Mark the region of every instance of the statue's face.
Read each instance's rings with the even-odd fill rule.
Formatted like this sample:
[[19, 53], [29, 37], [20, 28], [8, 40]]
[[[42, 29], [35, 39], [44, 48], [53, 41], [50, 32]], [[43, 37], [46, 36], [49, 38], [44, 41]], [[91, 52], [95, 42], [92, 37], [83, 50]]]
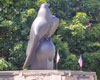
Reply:
[[48, 3], [44, 3], [46, 4], [42, 4], [41, 7], [43, 7], [47, 8], [51, 5]]

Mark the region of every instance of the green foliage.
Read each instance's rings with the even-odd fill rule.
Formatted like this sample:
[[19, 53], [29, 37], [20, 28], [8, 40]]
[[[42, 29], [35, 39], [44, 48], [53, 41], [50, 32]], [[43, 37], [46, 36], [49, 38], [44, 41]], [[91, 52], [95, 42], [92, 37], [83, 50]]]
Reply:
[[10, 63], [14, 63], [12, 64], [14, 65], [20, 69], [23, 69], [21, 68], [23, 65], [24, 60], [25, 62], [25, 53], [26, 49], [25, 51], [27, 45], [25, 43], [27, 42], [22, 41], [24, 42], [21, 41], [16, 43], [15, 42], [13, 49], [8, 50], [10, 51], [10, 57], [8, 59]]
[[[1, 13], [0, 18], [0, 57], [4, 57], [6, 61], [10, 63], [11, 65], [15, 65], [13, 66], [9, 66], [12, 67], [16, 66], [16, 68], [11, 68], [14, 69], [22, 69], [23, 64], [25, 60], [25, 56], [27, 44], [29, 37], [29, 32], [32, 22], [36, 16], [37, 12], [38, 9], [36, 8], [39, 8], [40, 4], [44, 3], [44, 0], [40, 0], [36, 1], [30, 0], [31, 1], [27, 0], [0, 0], [0, 15]], [[10, 70], [10, 68], [7, 68], [7, 70]], [[38, 3], [39, 5], [37, 5]]]
[[100, 51], [93, 53], [86, 53], [83, 55], [84, 63], [83, 70], [88, 71], [93, 71], [97, 73], [98, 79], [100, 79], [100, 75], [99, 77], [100, 73], [100, 65], [99, 67], [100, 61]]
[[89, 19], [87, 15], [85, 14], [87, 13], [79, 12], [76, 14], [77, 15], [72, 18], [74, 19], [67, 21], [69, 20], [65, 21], [61, 21], [60, 25], [58, 26], [61, 26], [58, 32], [60, 35], [64, 36], [63, 39], [63, 40], [68, 42], [69, 49], [71, 53], [80, 54], [82, 54], [84, 50], [83, 46], [82, 46], [84, 42], [85, 38], [85, 33], [86, 29], [85, 25], [86, 26], [85, 24], [87, 23], [85, 22], [86, 20], [89, 21]]
[[0, 57], [4, 57], [0, 59], [0, 70], [13, 70], [22, 69], [23, 63], [24, 63], [26, 50], [27, 44], [29, 37], [29, 33], [32, 22], [35, 18], [39, 9], [40, 5], [43, 3], [50, 3], [51, 7], [50, 5], [51, 14], [52, 13], [57, 16], [60, 20], [59, 26], [52, 39], [55, 45], [57, 51], [58, 50], [59, 50], [61, 59], [60, 60], [58, 68], [60, 69], [64, 69], [79, 70], [78, 61], [79, 55], [83, 53], [84, 65], [83, 69], [87, 71], [96, 71], [98, 75], [100, 75], [99, 66], [99, 60], [100, 54], [99, 56], [100, 46], [100, 1], [98, 0], [46, 0], [48, 1], [44, 0], [0, 0]]
[[85, 35], [84, 37], [85, 31], [85, 27], [80, 23], [76, 24], [73, 25], [72, 23], [69, 27], [70, 31], [71, 31], [71, 35], [74, 36], [76, 36], [78, 38], [83, 38], [84, 40]]
[[12, 64], [8, 62], [3, 58], [1, 58], [0, 61], [0, 70], [9, 70], [18, 69], [12, 65]]
[[7, 61], [6, 62], [4, 58], [1, 58], [0, 61], [0, 70], [7, 70], [7, 69], [9, 65]]
[[[76, 55], [72, 54], [68, 55], [65, 59], [65, 63], [63, 65], [62, 63], [62, 68], [66, 70], [79, 70], [78, 59]], [[59, 65], [60, 65], [60, 64], [59, 63]]]
[[78, 12], [77, 12], [75, 17], [73, 19], [73, 23], [78, 24], [76, 23], [81, 23], [86, 25], [87, 23], [88, 25], [89, 19], [86, 13]]
[[39, 6], [43, 3], [47, 3], [47, 1], [45, 0], [36, 0], [38, 1], [34, 3], [38, 6]]
[[[61, 58], [60, 60], [60, 64], [65, 64], [65, 59], [68, 54], [69, 54], [69, 50], [67, 42], [63, 42], [62, 39], [63, 38], [59, 35], [55, 36], [53, 36], [53, 41], [57, 51], [59, 50], [59, 54]], [[62, 69], [63, 68], [64, 70], [63, 65], [58, 66]]]

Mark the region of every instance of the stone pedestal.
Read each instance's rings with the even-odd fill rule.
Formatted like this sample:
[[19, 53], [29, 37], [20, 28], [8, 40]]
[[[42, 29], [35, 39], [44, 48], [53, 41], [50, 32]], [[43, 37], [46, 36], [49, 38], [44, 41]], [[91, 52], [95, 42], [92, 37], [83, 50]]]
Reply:
[[73, 71], [59, 70], [27, 70], [23, 71], [0, 71], [0, 80], [97, 80], [97, 77], [95, 72], [91, 72], [77, 71]]

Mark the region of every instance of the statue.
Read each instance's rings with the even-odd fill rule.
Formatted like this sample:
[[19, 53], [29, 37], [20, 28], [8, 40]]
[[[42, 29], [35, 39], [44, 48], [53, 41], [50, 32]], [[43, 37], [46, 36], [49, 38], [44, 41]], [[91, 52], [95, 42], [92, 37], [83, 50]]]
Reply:
[[51, 15], [49, 8], [50, 4], [46, 3], [47, 4], [42, 4], [38, 12], [38, 14], [35, 20], [33, 21], [30, 32], [30, 37], [28, 43], [27, 49], [26, 52], [26, 56], [27, 54], [26, 58], [23, 68], [24, 70], [27, 66], [31, 66], [31, 69], [34, 70], [52, 70], [53, 68], [53, 61], [55, 54], [55, 47], [51, 39], [50, 38], [54, 33], [57, 28], [59, 23], [59, 19], [53, 15]]

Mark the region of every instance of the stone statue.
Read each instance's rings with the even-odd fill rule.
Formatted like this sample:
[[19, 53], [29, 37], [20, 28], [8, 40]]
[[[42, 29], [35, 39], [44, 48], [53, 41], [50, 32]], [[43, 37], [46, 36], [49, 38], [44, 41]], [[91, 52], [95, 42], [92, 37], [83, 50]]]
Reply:
[[31, 69], [36, 70], [52, 70], [53, 68], [53, 61], [55, 54], [55, 47], [51, 39], [50, 38], [54, 33], [57, 28], [59, 23], [59, 19], [56, 17], [51, 15], [49, 8], [50, 5], [47, 2], [46, 4], [42, 4], [38, 12], [38, 14], [35, 20], [33, 21], [30, 32], [30, 36], [26, 52], [26, 56], [27, 54], [26, 58], [23, 68], [24, 70], [27, 66], [31, 66]]

